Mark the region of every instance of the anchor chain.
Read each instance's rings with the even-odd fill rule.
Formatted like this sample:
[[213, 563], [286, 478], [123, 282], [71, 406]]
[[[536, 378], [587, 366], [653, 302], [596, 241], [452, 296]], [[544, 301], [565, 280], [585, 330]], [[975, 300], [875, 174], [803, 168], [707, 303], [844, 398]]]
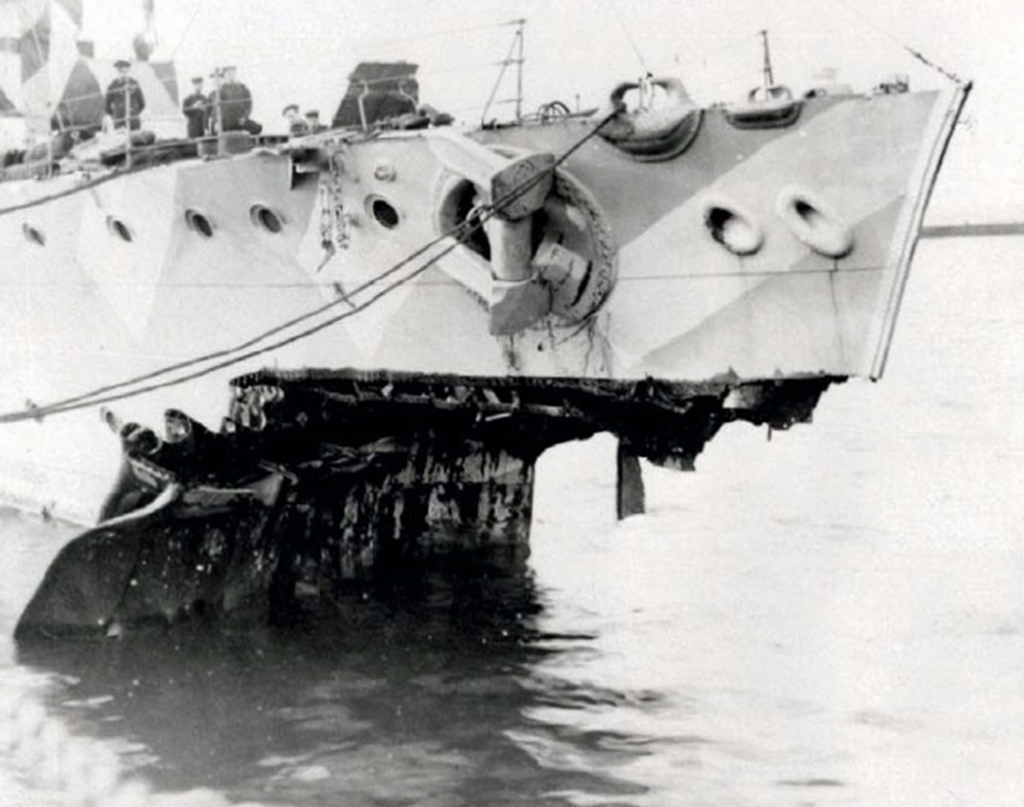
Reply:
[[324, 250], [332, 256], [337, 249], [347, 249], [350, 241], [350, 222], [344, 208], [342, 175], [345, 171], [341, 154], [336, 152], [329, 155], [329, 171], [321, 173], [320, 188], [320, 201], [321, 215], [320, 228], [321, 244]]

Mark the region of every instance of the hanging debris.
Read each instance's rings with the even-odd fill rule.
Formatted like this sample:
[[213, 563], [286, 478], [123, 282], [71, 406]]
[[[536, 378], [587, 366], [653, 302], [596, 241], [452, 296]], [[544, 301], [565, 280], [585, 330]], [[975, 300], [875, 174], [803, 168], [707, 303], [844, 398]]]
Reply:
[[345, 371], [259, 372], [233, 381], [233, 405], [221, 431], [214, 433], [177, 410], [167, 413], [163, 439], [148, 428], [107, 418], [122, 438], [123, 469], [102, 510], [102, 523], [70, 542], [58, 555], [20, 621], [15, 635], [117, 634], [126, 625], [173, 622], [196, 613], [286, 615], [307, 601], [331, 601], [352, 581], [369, 579], [377, 570], [453, 551], [501, 553], [523, 557], [528, 550], [535, 461], [549, 446], [608, 430], [620, 436], [619, 517], [644, 509], [639, 457], [686, 470], [722, 424], [738, 418], [782, 429], [806, 419], [832, 378], [741, 383], [734, 379], [702, 383], [447, 376]]

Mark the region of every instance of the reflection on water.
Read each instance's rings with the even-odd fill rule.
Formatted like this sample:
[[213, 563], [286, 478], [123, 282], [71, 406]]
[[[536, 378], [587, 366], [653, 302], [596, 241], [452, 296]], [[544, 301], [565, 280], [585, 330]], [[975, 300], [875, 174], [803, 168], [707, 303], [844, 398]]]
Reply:
[[[607, 731], [572, 733], [544, 728], [529, 717], [533, 708], [583, 709], [596, 704], [618, 704], [633, 696], [535, 674], [530, 670], [558, 646], [586, 645], [587, 637], [545, 636], [537, 631], [538, 598], [525, 563], [512, 568], [443, 568], [429, 575], [389, 580], [353, 595], [330, 619], [310, 617], [286, 628], [246, 625], [190, 625], [103, 642], [40, 642], [18, 648], [17, 666], [4, 670], [3, 690], [20, 694], [6, 705], [6, 716], [32, 734], [87, 735], [117, 757], [90, 750], [81, 789], [116, 791], [114, 784], [138, 779], [161, 793], [180, 793], [185, 805], [201, 791], [206, 799], [282, 804], [568, 804], [563, 793], [582, 794], [601, 803], [614, 803], [619, 796], [644, 790], [602, 774], [601, 755], [618, 760], [644, 752], [630, 735]], [[46, 752], [22, 748], [12, 767], [42, 766]], [[22, 776], [42, 799], [45, 777]], [[588, 760], [585, 764], [548, 765], [557, 755]]]
[[887, 377], [878, 385], [853, 382], [827, 392], [812, 425], [774, 436], [742, 424], [724, 429], [688, 476], [646, 467], [649, 513], [617, 525], [614, 520], [614, 445], [608, 438], [566, 447], [541, 458], [530, 560], [494, 568], [440, 569], [354, 592], [329, 620], [311, 616], [291, 626], [194, 625], [97, 644], [56, 644], [17, 648], [9, 641], [15, 620], [68, 532], [56, 526], [0, 516], [0, 804], [38, 806], [91, 803], [176, 807], [242, 805], [601, 805], [608, 807], [815, 805], [1018, 807], [1024, 790], [1024, 686], [1024, 536], [1019, 509], [1024, 482], [1024, 282], [1024, 241], [924, 243], [907, 294]]

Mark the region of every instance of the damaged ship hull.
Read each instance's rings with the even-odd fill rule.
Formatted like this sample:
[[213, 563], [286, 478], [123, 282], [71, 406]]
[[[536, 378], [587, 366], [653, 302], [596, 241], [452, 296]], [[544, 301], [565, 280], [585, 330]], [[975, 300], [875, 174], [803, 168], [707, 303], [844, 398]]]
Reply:
[[[489, 563], [521, 562], [528, 554], [535, 461], [549, 446], [608, 430], [620, 436], [620, 457], [645, 456], [680, 469], [692, 468], [695, 457], [722, 426], [736, 419], [783, 429], [807, 419], [832, 378], [742, 383], [734, 379], [700, 383], [455, 376], [347, 371], [258, 372], [236, 379], [228, 429], [213, 433], [178, 411], [167, 413], [166, 440], [138, 424], [121, 424], [123, 470], [103, 506], [100, 524], [64, 545], [18, 622], [16, 638], [118, 635], [126, 626], [163, 625], [198, 615], [244, 614], [277, 621], [343, 598], [354, 586], [373, 580], [380, 571], [427, 564], [454, 553]], [[637, 502], [619, 479], [625, 498], [627, 507]]]
[[404, 375], [505, 378], [526, 388], [544, 379], [558, 389], [600, 382], [719, 383], [730, 389], [765, 380], [813, 381], [881, 375], [925, 207], [967, 89], [951, 91], [826, 97], [805, 99], [783, 123], [725, 109], [680, 108], [670, 127], [645, 139], [624, 111], [479, 130], [343, 131], [312, 141], [273, 144], [207, 159], [0, 184], [0, 236], [7, 293], [1, 296], [3, 411], [15, 415], [0, 427], [0, 489], [9, 501], [92, 524], [123, 457], [96, 413], [106, 403], [124, 421], [155, 425], [173, 408], [218, 432], [229, 407], [230, 380], [260, 367], [346, 369]]

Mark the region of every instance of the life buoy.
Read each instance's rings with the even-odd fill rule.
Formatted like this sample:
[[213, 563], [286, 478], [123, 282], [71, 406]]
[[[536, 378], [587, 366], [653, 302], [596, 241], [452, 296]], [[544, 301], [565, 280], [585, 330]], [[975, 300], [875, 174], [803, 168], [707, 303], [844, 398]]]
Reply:
[[776, 211], [798, 239], [820, 255], [836, 259], [844, 257], [853, 249], [854, 241], [852, 230], [833, 207], [818, 194], [808, 188], [792, 185], [783, 189], [777, 198]]
[[640, 161], [663, 161], [677, 156], [687, 149], [697, 135], [702, 117], [702, 110], [694, 105], [686, 92], [682, 82], [675, 78], [653, 78], [649, 83], [665, 90], [666, 102], [661, 108], [628, 110], [624, 98], [627, 92], [640, 89], [640, 82], [623, 82], [612, 91], [609, 99], [611, 111], [615, 115], [601, 130], [600, 134], [606, 141]]

